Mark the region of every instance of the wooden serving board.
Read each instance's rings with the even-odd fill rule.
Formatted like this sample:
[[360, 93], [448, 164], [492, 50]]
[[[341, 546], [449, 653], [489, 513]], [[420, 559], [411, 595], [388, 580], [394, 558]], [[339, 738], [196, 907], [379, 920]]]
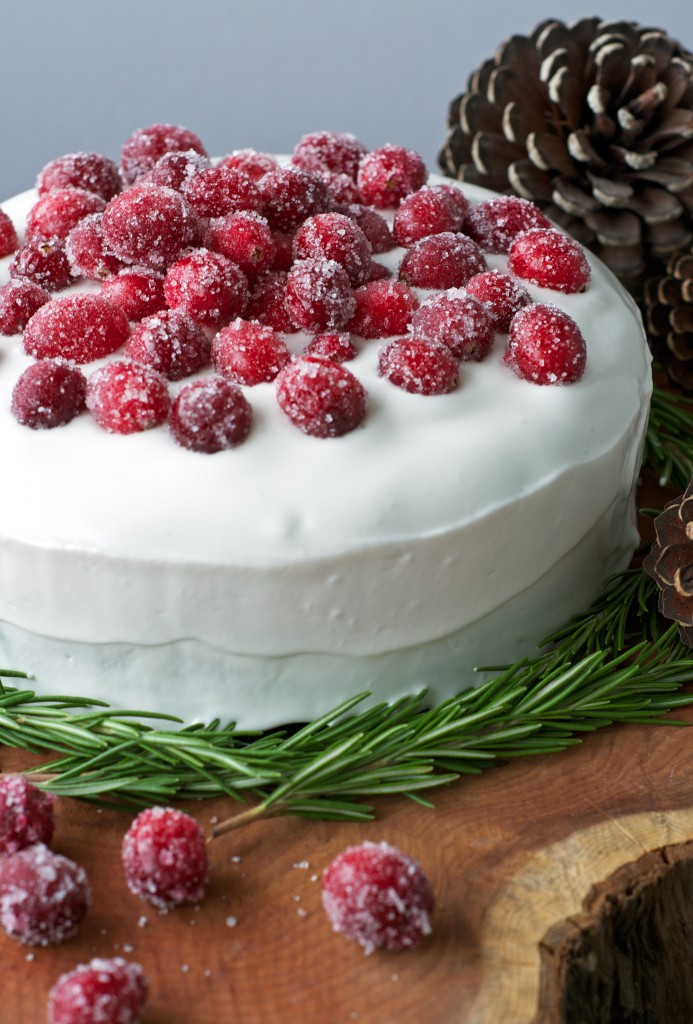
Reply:
[[[183, 907], [162, 918], [126, 890], [119, 865], [119, 846], [130, 817], [64, 799], [58, 805], [55, 848], [85, 865], [91, 880], [95, 902], [77, 938], [57, 948], [29, 949], [0, 934], [1, 1021], [22, 1024], [44, 1024], [47, 993], [59, 974], [94, 956], [125, 955], [142, 963], [151, 983], [150, 1002], [142, 1024], [277, 1024], [530, 1024], [537, 1012], [540, 981], [540, 939], [561, 919], [578, 913], [591, 886], [654, 848], [693, 838], [693, 731], [680, 728], [628, 726], [607, 729], [562, 754], [520, 760], [433, 793], [437, 809], [428, 811], [400, 797], [378, 801], [378, 821], [365, 825], [314, 823], [289, 818], [255, 823], [211, 845], [212, 881], [201, 907]], [[384, 838], [420, 859], [432, 879], [438, 902], [433, 935], [414, 953], [364, 955], [359, 947], [331, 931], [320, 904], [319, 876], [331, 859], [347, 845]], [[205, 827], [238, 808], [223, 799], [187, 806]], [[0, 764], [4, 771], [26, 767], [28, 756], [2, 750]], [[693, 725], [693, 708], [676, 715]]]

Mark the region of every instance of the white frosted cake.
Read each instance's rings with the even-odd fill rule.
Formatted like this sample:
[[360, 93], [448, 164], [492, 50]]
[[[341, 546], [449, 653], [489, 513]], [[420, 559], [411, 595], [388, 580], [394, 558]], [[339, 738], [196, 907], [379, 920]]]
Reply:
[[[0, 506], [0, 663], [32, 674], [38, 693], [82, 694], [125, 707], [171, 712], [186, 720], [231, 719], [250, 729], [310, 719], [363, 690], [384, 701], [426, 688], [435, 702], [483, 679], [473, 669], [530, 656], [539, 640], [589, 603], [606, 577], [628, 565], [636, 540], [633, 500], [651, 387], [648, 352], [637, 309], [612, 275], [591, 256], [591, 286], [580, 294], [566, 294], [526, 284], [536, 302], [551, 302], [567, 312], [582, 330], [588, 355], [584, 377], [570, 386], [540, 387], [519, 378], [502, 361], [508, 337], [498, 334], [487, 360], [461, 364], [459, 387], [434, 397], [406, 393], [377, 374], [381, 341], [356, 341], [358, 356], [347, 365], [368, 392], [366, 422], [341, 438], [311, 437], [291, 425], [277, 405], [273, 382], [245, 389], [254, 409], [254, 426], [245, 444], [210, 456], [175, 445], [164, 426], [128, 435], [108, 434], [85, 413], [58, 430], [31, 430], [19, 424], [10, 412], [12, 388], [30, 362], [19, 335], [0, 339], [0, 461], [4, 496]], [[37, 196], [29, 191], [1, 204], [20, 231]], [[398, 248], [374, 258], [395, 271], [404, 253]], [[488, 255], [488, 267], [506, 270], [507, 256]], [[466, 184], [463, 192], [474, 203], [489, 194]], [[285, 340], [298, 353], [307, 337], [296, 333]], [[8, 281], [9, 257], [0, 261], [0, 286]], [[81, 282], [73, 290], [97, 289], [99, 285]]]

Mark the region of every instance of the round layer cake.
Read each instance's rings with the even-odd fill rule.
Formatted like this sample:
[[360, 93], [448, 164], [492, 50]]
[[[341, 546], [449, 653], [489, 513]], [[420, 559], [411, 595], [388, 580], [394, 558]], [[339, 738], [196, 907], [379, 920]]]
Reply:
[[[0, 444], [4, 498], [0, 505], [0, 662], [33, 675], [38, 693], [85, 694], [120, 706], [173, 713], [186, 720], [232, 719], [248, 730], [315, 718], [354, 694], [369, 690], [378, 702], [427, 688], [435, 702], [483, 679], [475, 667], [503, 664], [532, 653], [538, 641], [588, 605], [606, 577], [628, 565], [636, 540], [633, 500], [651, 387], [648, 352], [637, 309], [612, 275], [590, 255], [591, 283], [586, 292], [569, 294], [527, 285], [535, 301], [557, 304], [579, 324], [588, 350], [584, 377], [570, 386], [538, 386], [518, 378], [503, 361], [508, 336], [498, 334], [488, 359], [461, 364], [459, 387], [436, 397], [405, 393], [378, 374], [378, 353], [385, 341], [356, 341], [358, 355], [348, 366], [368, 391], [368, 415], [361, 427], [336, 439], [307, 436], [289, 422], [277, 405], [273, 382], [244, 389], [255, 411], [252, 433], [240, 447], [206, 456], [175, 445], [165, 427], [128, 435], [107, 434], [86, 414], [57, 430], [32, 430], [18, 424], [10, 410], [12, 388], [29, 360], [19, 335], [3, 339], [0, 367]], [[29, 191], [1, 205], [21, 231], [36, 196]], [[396, 272], [403, 249], [374, 257]], [[490, 194], [465, 184], [463, 192], [475, 204]], [[297, 333], [285, 339], [293, 352], [300, 352], [307, 338]], [[507, 257], [488, 255], [489, 267], [507, 270]], [[9, 258], [0, 262], [0, 286], [8, 280]]]

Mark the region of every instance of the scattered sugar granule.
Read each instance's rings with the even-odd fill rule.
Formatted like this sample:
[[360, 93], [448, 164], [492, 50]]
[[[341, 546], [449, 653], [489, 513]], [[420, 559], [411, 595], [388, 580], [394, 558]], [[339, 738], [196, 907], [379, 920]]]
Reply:
[[135, 950], [135, 946], [129, 943], [124, 943], [122, 948], [124, 953], [128, 954], [132, 954]]
[[240, 855], [233, 855], [229, 858], [231, 862], [236, 864], [241, 863], [242, 859]]
[[227, 927], [232, 928], [236, 926], [238, 922], [238, 920], [234, 915], [230, 915], [226, 918], [225, 923]]
[[148, 924], [148, 919], [146, 915], [141, 915], [137, 923], [139, 928], [143, 928], [147, 926]]
[[185, 974], [189, 973], [191, 967], [187, 964], [182, 964], [181, 967], [181, 971], [184, 975]]
[[303, 860], [293, 864], [294, 868], [303, 870], [307, 870], [310, 868], [310, 864], [308, 860]]

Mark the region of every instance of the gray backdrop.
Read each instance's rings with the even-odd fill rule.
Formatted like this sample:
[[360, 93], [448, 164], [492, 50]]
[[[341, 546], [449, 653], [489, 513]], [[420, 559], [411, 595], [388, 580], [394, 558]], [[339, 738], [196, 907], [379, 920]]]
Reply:
[[[107, 0], [0, 0], [0, 197], [6, 197], [31, 185], [40, 167], [59, 154], [77, 150], [99, 150], [117, 158], [120, 144], [134, 129], [160, 120], [186, 125], [199, 133], [212, 153], [248, 146], [271, 151], [289, 151], [302, 133], [323, 128], [354, 131], [369, 147], [395, 141], [418, 149], [431, 164], [444, 137], [448, 101], [462, 90], [467, 76], [508, 34], [526, 32], [547, 15], [569, 20], [595, 11], [563, 0], [524, 0], [520, 3], [484, 0], [474, 5], [451, 0]], [[608, 19], [624, 17], [663, 27], [693, 50], [693, 17], [689, 0], [603, 0], [598, 13]]]

